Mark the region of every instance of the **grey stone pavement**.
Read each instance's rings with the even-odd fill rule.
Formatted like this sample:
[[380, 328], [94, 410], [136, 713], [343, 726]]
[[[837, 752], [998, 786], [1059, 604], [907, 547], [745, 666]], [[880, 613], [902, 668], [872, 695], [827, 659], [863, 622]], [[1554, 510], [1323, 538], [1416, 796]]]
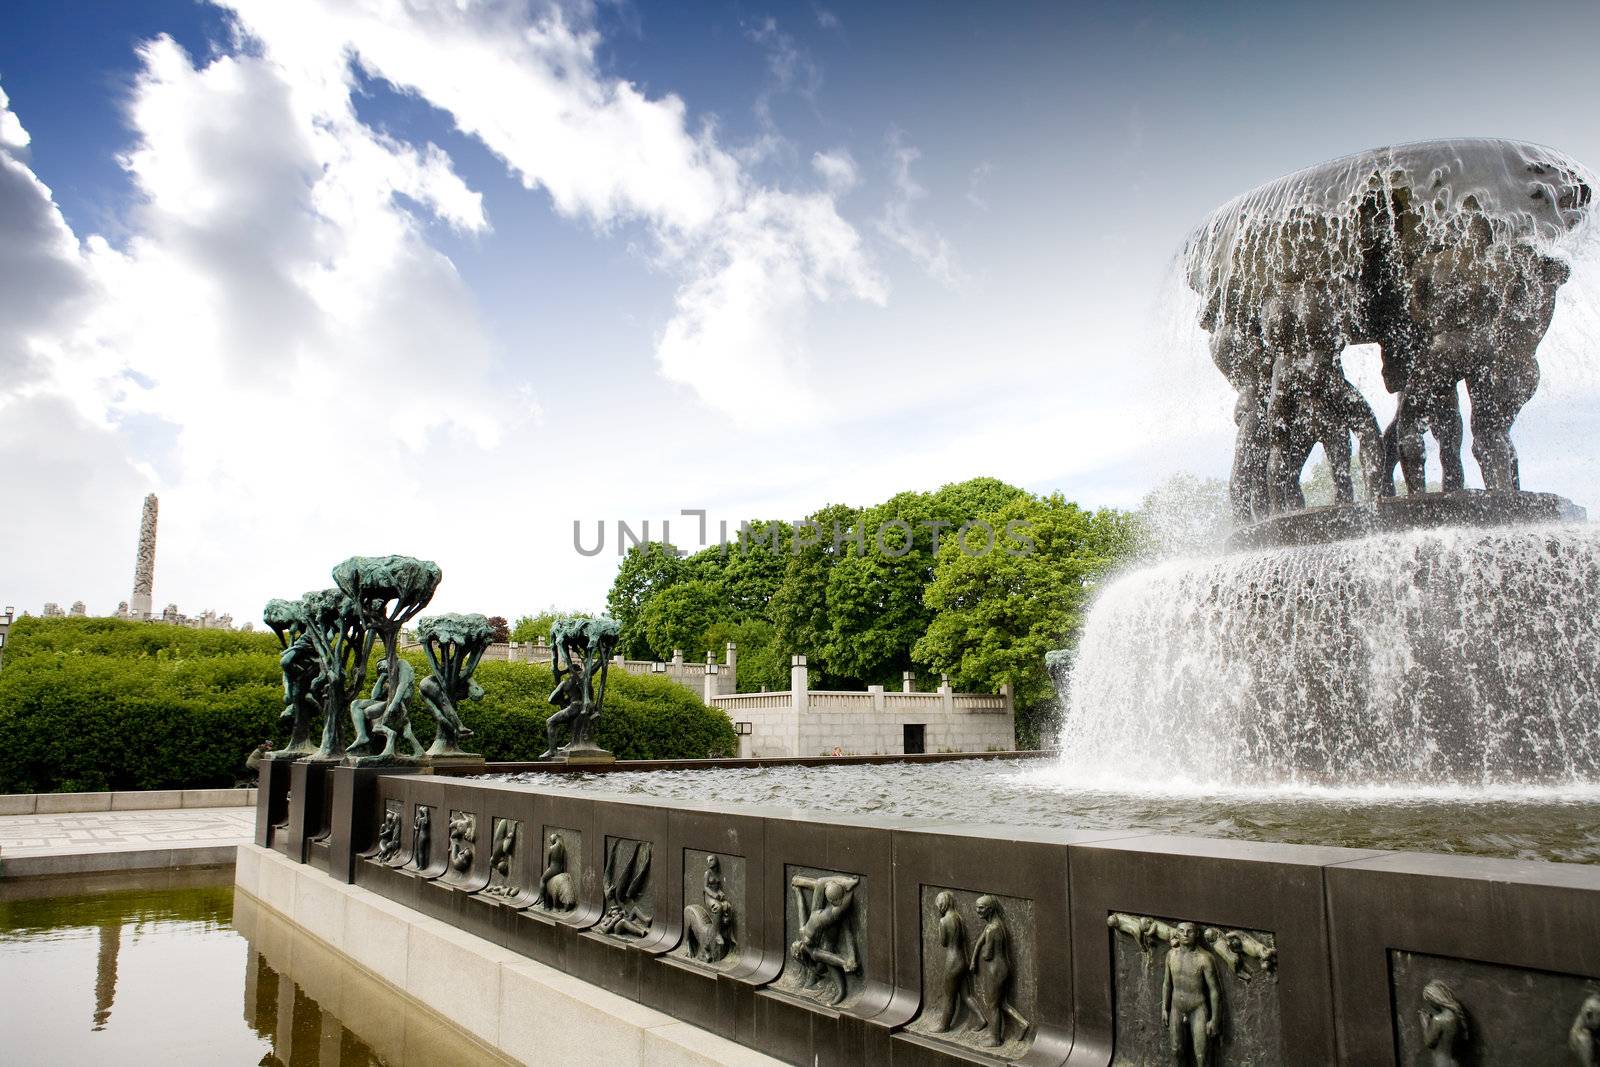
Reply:
[[0, 816], [0, 878], [95, 871], [205, 865], [232, 862], [234, 847], [251, 839], [255, 811], [253, 807], [112, 811]]

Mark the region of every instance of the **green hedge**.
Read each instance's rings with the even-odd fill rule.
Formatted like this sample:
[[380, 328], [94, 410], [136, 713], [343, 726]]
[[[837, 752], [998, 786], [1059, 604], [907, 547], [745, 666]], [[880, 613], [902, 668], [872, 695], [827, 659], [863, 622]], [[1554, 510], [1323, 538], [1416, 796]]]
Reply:
[[[277, 720], [282, 707], [277, 645], [272, 635], [195, 630], [179, 626], [108, 619], [46, 619], [29, 617], [12, 624], [0, 670], [0, 793], [219, 787], [232, 785], [243, 772], [243, 757], [262, 739], [286, 740]], [[704, 705], [688, 690], [665, 680], [611, 673], [598, 741], [624, 759], [694, 758], [733, 753], [737, 743], [727, 716]], [[477, 676], [486, 697], [463, 708], [464, 721], [477, 733], [467, 747], [494, 761], [529, 760], [543, 751], [552, 673], [541, 665], [482, 663]], [[412, 709], [416, 730], [425, 745], [432, 739], [433, 719], [418, 704]], [[427, 672], [419, 656], [413, 656], [420, 677]]]

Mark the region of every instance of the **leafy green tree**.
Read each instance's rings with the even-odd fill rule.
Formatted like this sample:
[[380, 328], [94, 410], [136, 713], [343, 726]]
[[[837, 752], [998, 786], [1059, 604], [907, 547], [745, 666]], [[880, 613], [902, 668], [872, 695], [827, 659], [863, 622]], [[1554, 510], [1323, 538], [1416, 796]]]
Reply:
[[1026, 498], [1024, 491], [989, 477], [947, 485], [932, 493], [901, 493], [862, 514], [866, 546], [854, 542], [827, 575], [828, 616], [821, 645], [815, 651], [825, 672], [860, 685], [874, 683], [893, 684], [912, 664], [911, 649], [931, 624], [933, 612], [925, 602], [924, 592], [934, 577], [936, 551], [967, 544], [972, 551], [982, 551], [992, 528], [981, 524], [985, 516], [1012, 499]]
[[716, 622], [706, 632], [706, 645], [720, 663], [727, 643], [735, 643], [738, 660], [738, 692], [757, 692], [765, 688], [772, 691], [786, 690], [790, 685], [789, 654], [779, 642], [775, 625], [763, 619], [751, 619], [740, 623]]
[[607, 597], [608, 614], [620, 624], [621, 632], [618, 649], [626, 658], [641, 659], [649, 658], [650, 651], [648, 639], [643, 631], [642, 617], [645, 604], [652, 596], [684, 578], [687, 568], [684, 560], [671, 545], [652, 541], [635, 546], [624, 556]]
[[576, 611], [561, 611], [552, 606], [536, 614], [520, 616], [510, 631], [509, 640], [521, 643], [532, 643], [541, 638], [548, 642], [553, 624], [558, 619], [565, 617], [593, 618], [592, 612]]
[[[776, 628], [777, 640], [786, 655], [801, 654], [819, 660], [829, 628], [828, 579], [831, 571], [850, 549], [848, 540], [836, 542], [834, 530], [845, 533], [861, 522], [861, 512], [857, 509], [835, 504], [826, 506], [811, 514], [806, 521], [816, 525], [802, 530], [791, 544], [782, 579], [769, 601], [768, 617]], [[838, 684], [825, 670], [817, 674], [823, 685]]]
[[948, 672], [957, 688], [992, 692], [1007, 682], [1013, 686], [1018, 713], [1019, 743], [1032, 748], [1053, 732], [1056, 702], [1045, 667], [1045, 653], [1074, 643], [1094, 584], [1119, 563], [1132, 557], [1138, 544], [1138, 527], [1131, 515], [1113, 510], [1087, 511], [1057, 494], [1042, 498], [1018, 496], [985, 517], [998, 532], [996, 550], [982, 555], [962, 551], [954, 542], [941, 545], [934, 580], [926, 591], [926, 604], [932, 616], [926, 631], [915, 643], [913, 657], [935, 672]]
[[702, 659], [708, 648], [707, 641], [708, 631], [724, 609], [720, 587], [703, 579], [678, 582], [656, 593], [644, 604], [639, 624], [649, 648], [657, 659], [670, 659], [674, 650], [681, 650], [690, 661]]

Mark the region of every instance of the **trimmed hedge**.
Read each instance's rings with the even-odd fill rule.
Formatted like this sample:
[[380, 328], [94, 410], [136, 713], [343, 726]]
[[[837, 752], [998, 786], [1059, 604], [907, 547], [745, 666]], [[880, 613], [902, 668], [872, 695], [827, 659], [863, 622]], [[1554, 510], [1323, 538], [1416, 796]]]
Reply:
[[[242, 776], [244, 756], [263, 738], [286, 739], [277, 721], [282, 708], [277, 641], [269, 634], [195, 630], [180, 626], [109, 619], [49, 619], [25, 617], [11, 626], [0, 671], [0, 793], [226, 787]], [[737, 744], [730, 720], [673, 682], [612, 672], [597, 741], [624, 759], [680, 759], [732, 754]], [[461, 708], [465, 723], [476, 732], [465, 747], [495, 761], [529, 760], [544, 750], [548, 695], [554, 686], [550, 670], [540, 665], [486, 662], [476, 676], [486, 696]], [[432, 740], [434, 721], [419, 702], [413, 704], [414, 728], [425, 745]], [[420, 679], [427, 672], [420, 654], [411, 655]]]

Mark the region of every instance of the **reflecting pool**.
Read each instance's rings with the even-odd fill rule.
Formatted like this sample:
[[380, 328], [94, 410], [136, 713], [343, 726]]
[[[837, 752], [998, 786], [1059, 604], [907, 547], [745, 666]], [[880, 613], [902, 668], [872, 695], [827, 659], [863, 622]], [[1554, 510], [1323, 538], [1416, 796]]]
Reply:
[[109, 1064], [302, 1065], [505, 1064], [505, 1060], [419, 1007], [242, 893], [235, 899], [231, 868], [0, 882], [0, 1063], [15, 1065]]

